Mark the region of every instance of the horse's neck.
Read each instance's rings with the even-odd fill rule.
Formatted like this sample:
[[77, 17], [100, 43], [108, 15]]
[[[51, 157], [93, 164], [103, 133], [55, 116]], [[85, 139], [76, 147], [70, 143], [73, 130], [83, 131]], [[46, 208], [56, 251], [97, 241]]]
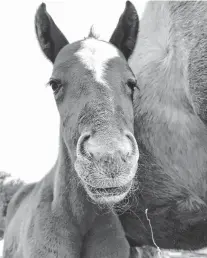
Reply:
[[60, 143], [58, 159], [54, 169], [53, 196], [54, 194], [53, 203], [53, 208], [59, 214], [63, 213], [71, 219], [74, 220], [82, 234], [86, 233], [86, 232], [93, 222], [96, 216], [96, 209], [94, 205], [90, 202], [85, 191], [82, 186], [74, 169], [70, 156], [66, 147], [62, 139]]
[[[142, 20], [139, 37], [135, 52], [130, 60], [130, 64], [137, 77], [138, 83], [140, 86], [140, 91], [135, 98], [134, 104], [135, 116], [135, 130], [137, 140], [146, 147], [146, 151], [152, 156], [165, 175], [170, 177], [172, 182], [177, 185], [181, 185], [185, 188], [195, 188], [202, 189], [199, 185], [202, 180], [206, 178], [207, 164], [207, 131], [206, 127], [197, 115], [196, 115], [189, 91], [188, 59], [189, 55], [189, 50], [186, 46], [186, 41], [179, 39], [185, 33], [177, 35], [173, 25], [169, 11], [167, 2], [162, 2], [156, 3], [150, 2]], [[157, 171], [158, 178], [161, 171]], [[155, 22], [150, 22], [153, 18]]]
[[[184, 117], [179, 117], [179, 110], [175, 107], [169, 107], [166, 102], [165, 112], [171, 112], [171, 117], [176, 116], [176, 121], [169, 120], [165, 118], [163, 113], [159, 113], [159, 110], [148, 110], [145, 116], [137, 116], [135, 120], [135, 126], [136, 136], [139, 146], [139, 141], [144, 147], [144, 152], [150, 153], [157, 165], [157, 171], [153, 171], [153, 177], [151, 178], [158, 176], [162, 177], [159, 171], [163, 171], [164, 175], [166, 175], [166, 181], [170, 176], [172, 184], [191, 190], [204, 197], [206, 194], [206, 188], [205, 183], [207, 171], [207, 130], [204, 125], [195, 114], [183, 114]], [[165, 180], [160, 180], [160, 183], [166, 184]], [[145, 162], [149, 162], [147, 158]], [[205, 184], [202, 187], [201, 184]]]

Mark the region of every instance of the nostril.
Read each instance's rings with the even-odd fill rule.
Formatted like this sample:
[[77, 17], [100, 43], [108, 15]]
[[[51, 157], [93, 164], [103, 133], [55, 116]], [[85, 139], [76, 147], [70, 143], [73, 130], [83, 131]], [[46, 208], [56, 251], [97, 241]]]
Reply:
[[82, 156], [84, 156], [88, 158], [91, 158], [91, 153], [88, 152], [86, 146], [87, 141], [89, 140], [90, 136], [91, 135], [87, 134], [82, 136], [81, 135], [81, 139], [79, 139], [78, 150], [78, 154]]
[[131, 133], [126, 133], [125, 135], [128, 141], [128, 143], [130, 147], [127, 149], [126, 150], [126, 156], [129, 157], [130, 157], [136, 154], [138, 151], [137, 143], [134, 137]]

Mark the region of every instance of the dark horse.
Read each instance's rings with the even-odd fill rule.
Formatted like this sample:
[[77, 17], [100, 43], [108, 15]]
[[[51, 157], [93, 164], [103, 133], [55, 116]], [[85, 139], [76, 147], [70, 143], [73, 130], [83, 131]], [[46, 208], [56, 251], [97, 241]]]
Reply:
[[121, 16], [109, 43], [99, 40], [91, 35], [86, 39], [70, 44], [60, 31], [47, 11], [44, 2], [38, 9], [35, 18], [35, 24], [36, 34], [41, 48], [45, 55], [53, 64], [53, 71], [49, 83], [53, 91], [60, 117], [60, 142], [58, 158], [53, 168], [40, 182], [27, 185], [22, 188], [15, 194], [8, 207], [4, 240], [4, 258], [29, 258], [54, 257], [87, 258], [108, 258], [112, 257], [127, 258], [130, 254], [130, 248], [121, 224], [117, 216], [113, 211], [113, 205], [124, 199], [133, 187], [139, 155], [138, 146], [133, 135], [134, 129], [134, 120], [132, 100], [134, 92], [136, 92], [136, 80], [127, 62], [135, 46], [138, 30], [138, 15], [133, 5], [127, 1], [125, 10]]
[[147, 5], [140, 24], [139, 40], [129, 64], [136, 76], [140, 92], [134, 96], [135, 136], [139, 147], [140, 155], [137, 177], [140, 187], [136, 193], [136, 199], [131, 200], [131, 210], [119, 217], [123, 225], [131, 245], [141, 246], [146, 245], [154, 245], [145, 212], [148, 208], [148, 216], [151, 222], [155, 242], [160, 248], [181, 249], [199, 249], [207, 246], [207, 107], [207, 1], [150, 1]]

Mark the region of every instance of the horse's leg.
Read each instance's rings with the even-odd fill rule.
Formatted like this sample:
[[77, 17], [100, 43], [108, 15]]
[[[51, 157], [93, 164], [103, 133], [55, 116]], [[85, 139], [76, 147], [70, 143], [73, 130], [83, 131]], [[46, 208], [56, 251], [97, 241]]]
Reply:
[[81, 258], [118, 258], [116, 257], [122, 258], [137, 257], [135, 256], [130, 256], [130, 247], [121, 224], [117, 216], [111, 212], [103, 215], [98, 215], [94, 223], [92, 228], [85, 237], [82, 252]]
[[[12, 258], [52, 258], [80, 258], [80, 252], [82, 244], [82, 238], [77, 227], [70, 220], [63, 216], [56, 216], [52, 213], [47, 211], [47, 203], [40, 208], [35, 211], [33, 215], [29, 214], [24, 220], [25, 224], [21, 228], [21, 234], [18, 245], [19, 243], [18, 251], [13, 252]], [[6, 254], [4, 257], [7, 258]]]

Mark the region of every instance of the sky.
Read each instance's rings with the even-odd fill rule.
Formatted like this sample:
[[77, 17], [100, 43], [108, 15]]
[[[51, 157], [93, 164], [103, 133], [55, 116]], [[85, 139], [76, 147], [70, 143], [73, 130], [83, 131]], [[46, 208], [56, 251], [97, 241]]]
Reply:
[[[35, 35], [34, 26], [34, 16], [37, 8], [41, 2], [37, 0], [30, 1], [24, 0], [1, 1], [0, 25], [1, 37], [0, 45], [1, 53], [0, 71], [1, 69], [0, 88], [0, 171], [4, 171], [9, 173], [16, 178], [20, 178], [26, 182], [31, 182], [40, 180], [50, 169], [56, 160], [58, 152], [59, 118], [51, 88], [45, 86], [52, 72], [52, 64], [45, 58], [40, 49]], [[60, 29], [71, 43], [87, 36], [91, 25], [94, 25], [95, 32], [104, 40], [109, 40], [112, 33], [125, 6], [125, 0], [65, 0], [45, 1], [48, 11]], [[140, 18], [142, 15], [146, 1], [140, 0], [133, 0], [138, 12]], [[0, 244], [0, 254], [1, 252], [1, 243]]]

